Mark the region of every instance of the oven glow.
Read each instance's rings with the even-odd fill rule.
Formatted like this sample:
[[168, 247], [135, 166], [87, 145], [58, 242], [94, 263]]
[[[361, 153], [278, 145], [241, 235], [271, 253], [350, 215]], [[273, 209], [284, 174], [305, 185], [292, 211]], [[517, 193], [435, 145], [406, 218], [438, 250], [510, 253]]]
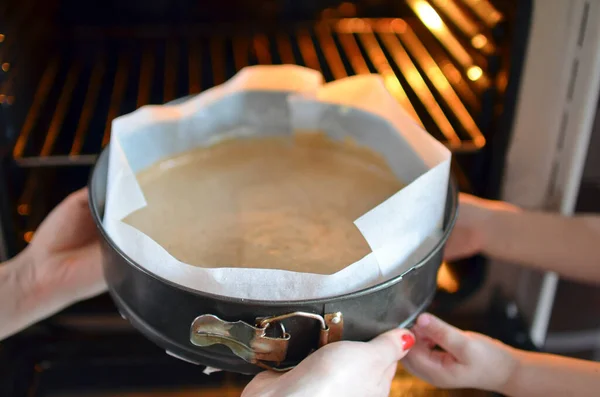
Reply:
[[24, 233], [23, 237], [24, 241], [28, 243], [32, 240], [34, 233], [33, 231], [28, 231]]
[[441, 30], [445, 27], [440, 17], [436, 11], [428, 4], [421, 0], [417, 0], [419, 1], [414, 2], [414, 9], [418, 16], [429, 29], [434, 30]]
[[474, 0], [464, 0], [464, 3], [480, 18], [485, 22], [488, 27], [492, 28], [496, 26], [499, 22], [503, 20], [502, 14], [496, 10], [492, 4], [488, 1]]
[[5, 35], [4, 34], [0, 34], [0, 44], [2, 41], [3, 43], [5, 39]]
[[8, 72], [8, 71], [10, 68], [10, 63], [6, 62], [4, 63], [2, 63], [1, 67], [4, 72]]
[[356, 16], [357, 8], [356, 10], [356, 5], [349, 2], [343, 2], [338, 6], [338, 10], [343, 17], [352, 17]]
[[485, 47], [488, 42], [488, 39], [482, 34], [478, 34], [474, 36], [473, 36], [471, 40], [471, 44], [472, 44], [474, 48], [479, 49], [483, 49], [481, 48]]
[[30, 211], [29, 205], [27, 204], [20, 204], [19, 206], [18, 204], [17, 210], [18, 214], [24, 216], [29, 215]]
[[459, 287], [459, 283], [456, 277], [450, 271], [446, 262], [443, 262], [438, 272], [437, 279], [437, 284], [440, 289], [449, 293], [454, 293], [458, 291]]
[[391, 31], [396, 33], [401, 34], [405, 32], [407, 28], [407, 26], [406, 22], [401, 19], [395, 19], [390, 22], [389, 28], [390, 26]]
[[466, 70], [474, 64], [473, 58], [471, 56], [458, 39], [443, 21], [439, 15], [431, 5], [425, 0], [407, 0], [407, 3], [412, 10], [437, 39], [448, 51], [455, 60]]
[[384, 83], [386, 87], [395, 98], [399, 101], [402, 106], [419, 125], [423, 125], [420, 119], [410, 101], [407, 96], [398, 79], [394, 73], [387, 73], [383, 75]]
[[325, 20], [332, 19], [334, 18], [335, 14], [335, 10], [331, 8], [325, 8], [321, 13], [321, 19]]
[[459, 70], [451, 63], [447, 61], [443, 61], [440, 65], [441, 69], [443, 70], [444, 76], [448, 78], [448, 80], [455, 84], [457, 84], [461, 82], [462, 78], [462, 76]]
[[476, 81], [482, 77], [483, 73], [482, 69], [480, 67], [476, 66], [471, 66], [467, 71], [467, 77], [472, 81]]
[[5, 104], [12, 105], [14, 102], [14, 96], [8, 96], [4, 94], [0, 94], [0, 104]]

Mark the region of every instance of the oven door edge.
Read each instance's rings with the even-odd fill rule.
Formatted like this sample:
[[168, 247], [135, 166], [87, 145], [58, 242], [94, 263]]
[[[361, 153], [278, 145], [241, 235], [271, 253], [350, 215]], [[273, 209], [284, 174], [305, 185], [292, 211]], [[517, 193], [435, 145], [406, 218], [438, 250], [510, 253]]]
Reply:
[[[597, 110], [598, 94], [600, 90], [600, 3], [588, 0], [565, 2], [557, 0], [550, 7], [546, 0], [535, 0], [530, 35], [509, 149], [507, 155], [502, 191], [503, 199], [529, 209], [540, 209], [573, 215], [594, 120]], [[531, 324], [530, 335], [536, 346], [542, 346], [545, 340], [558, 279], [554, 273], [543, 274], [497, 263], [496, 268], [505, 268], [512, 276], [504, 275], [501, 279], [507, 281], [508, 295], [514, 297]], [[515, 288], [514, 279], [520, 280]]]

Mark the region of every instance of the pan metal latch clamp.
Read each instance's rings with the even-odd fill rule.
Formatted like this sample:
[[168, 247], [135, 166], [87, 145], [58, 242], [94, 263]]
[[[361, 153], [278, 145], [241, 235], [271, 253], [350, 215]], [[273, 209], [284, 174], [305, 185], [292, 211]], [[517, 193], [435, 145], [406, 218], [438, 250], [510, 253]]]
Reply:
[[[293, 317], [303, 317], [315, 320], [320, 324], [318, 348], [342, 339], [343, 329], [343, 316], [341, 312], [326, 314], [322, 316], [318, 314], [300, 311], [256, 319], [254, 326], [242, 321], [227, 322], [211, 314], [201, 315], [192, 322], [190, 334], [190, 340], [193, 345], [203, 347], [219, 344], [227, 346], [234, 354], [248, 362], [265, 369], [281, 372], [294, 368], [292, 366], [283, 368], [279, 366], [286, 358], [291, 335], [286, 331], [283, 321]], [[268, 329], [276, 325], [277, 329], [267, 334]]]

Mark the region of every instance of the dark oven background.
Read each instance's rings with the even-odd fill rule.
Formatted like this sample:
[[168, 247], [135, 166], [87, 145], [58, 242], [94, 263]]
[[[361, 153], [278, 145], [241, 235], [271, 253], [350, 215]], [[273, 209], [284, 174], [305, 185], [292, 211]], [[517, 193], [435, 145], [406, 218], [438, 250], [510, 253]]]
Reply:
[[[493, 198], [498, 194], [527, 37], [531, 4], [527, 1], [422, 0], [304, 1], [232, 1], [216, 2], [184, 0], [47, 0], [3, 0], [0, 9], [0, 255], [12, 256], [24, 248], [47, 213], [69, 193], [85, 185], [95, 158], [109, 140], [111, 119], [147, 104], [161, 104], [183, 96], [197, 93], [224, 82], [245, 65], [293, 63], [317, 69], [330, 81], [356, 74], [381, 73], [388, 88], [419, 123], [454, 152], [453, 172], [462, 190]], [[165, 356], [146, 356], [155, 351], [120, 319], [106, 295], [75, 306], [13, 339], [20, 349], [14, 368], [28, 368], [12, 386], [26, 387], [49, 371], [40, 359], [60, 373], [59, 357], [95, 357], [102, 362], [105, 352], [119, 350], [157, 367], [144, 367], [150, 378], [160, 379]], [[485, 277], [485, 266], [463, 263], [446, 265], [455, 287], [441, 286], [434, 308], [445, 313], [475, 290]], [[87, 371], [94, 366], [83, 358], [84, 365], [66, 368], [70, 371]], [[168, 361], [184, 377], [190, 368], [175, 361]], [[127, 377], [117, 376], [118, 382], [136, 384], [134, 371]], [[110, 384], [109, 380], [86, 380], [92, 382]], [[175, 376], [172, 384], [184, 382]], [[4, 344], [5, 354], [12, 346]], [[112, 335], [108, 340], [97, 335]]]

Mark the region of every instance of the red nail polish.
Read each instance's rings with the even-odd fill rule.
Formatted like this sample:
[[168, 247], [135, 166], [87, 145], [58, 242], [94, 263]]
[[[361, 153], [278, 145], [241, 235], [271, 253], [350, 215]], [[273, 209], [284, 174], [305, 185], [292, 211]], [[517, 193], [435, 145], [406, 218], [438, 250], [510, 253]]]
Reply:
[[404, 334], [403, 336], [402, 334], [401, 341], [403, 350], [406, 351], [410, 349], [415, 343], [415, 338], [410, 334]]

